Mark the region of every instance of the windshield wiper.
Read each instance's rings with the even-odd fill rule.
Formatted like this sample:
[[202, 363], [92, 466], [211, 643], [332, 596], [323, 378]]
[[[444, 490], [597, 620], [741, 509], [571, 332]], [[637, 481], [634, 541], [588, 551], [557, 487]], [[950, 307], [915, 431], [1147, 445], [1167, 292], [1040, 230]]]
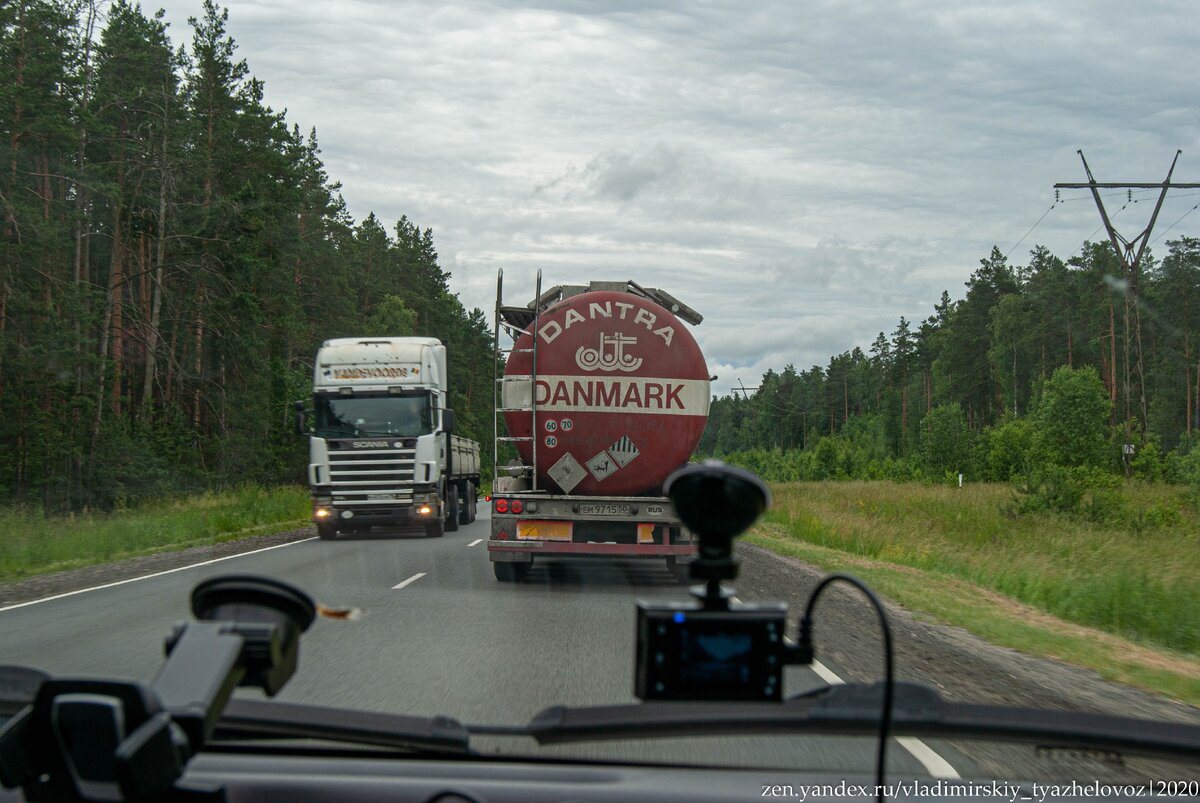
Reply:
[[258, 738], [285, 739], [315, 739], [358, 744], [410, 751], [465, 755], [470, 754], [468, 729], [455, 719], [447, 717], [417, 717], [350, 710], [311, 705], [235, 699], [229, 702], [218, 721], [214, 735], [219, 740]]
[[[238, 699], [229, 701], [216, 724], [213, 736], [216, 740], [256, 739], [316, 739], [412, 751], [462, 755], [470, 754], [468, 729], [457, 720], [447, 717], [417, 717], [350, 710], [312, 705]], [[11, 717], [33, 703], [41, 684], [50, 677], [38, 670], [14, 666], [0, 666], [0, 717]]]
[[[623, 739], [726, 734], [767, 734], [875, 735], [879, 732], [883, 683], [837, 685], [798, 696], [781, 703], [708, 703], [672, 702], [573, 708], [558, 706], [542, 710], [528, 724], [526, 732], [540, 744]], [[935, 689], [920, 683], [896, 681], [891, 734], [1048, 744], [1081, 749], [1113, 750], [1150, 755], [1193, 758], [1200, 753], [1200, 725], [1058, 710], [1024, 709], [945, 701]]]

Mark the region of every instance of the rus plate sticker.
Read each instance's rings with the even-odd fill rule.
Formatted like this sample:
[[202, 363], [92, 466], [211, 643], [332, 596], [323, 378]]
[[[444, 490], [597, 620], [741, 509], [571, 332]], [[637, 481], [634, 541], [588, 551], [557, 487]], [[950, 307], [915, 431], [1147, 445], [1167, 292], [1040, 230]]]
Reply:
[[577, 484], [587, 476], [587, 472], [573, 455], [567, 452], [555, 463], [547, 473], [566, 493], [570, 493]]
[[595, 479], [599, 481], [604, 479], [616, 471], [620, 467], [607, 451], [602, 451], [587, 462], [588, 468]]
[[637, 447], [627, 435], [619, 439], [612, 445], [607, 450], [619, 467], [623, 468], [641, 453]]

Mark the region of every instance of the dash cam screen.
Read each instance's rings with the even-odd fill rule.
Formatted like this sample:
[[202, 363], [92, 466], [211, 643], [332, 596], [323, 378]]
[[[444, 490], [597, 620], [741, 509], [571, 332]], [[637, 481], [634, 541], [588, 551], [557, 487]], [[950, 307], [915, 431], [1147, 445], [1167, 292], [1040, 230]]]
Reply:
[[744, 606], [722, 611], [701, 610], [672, 603], [639, 602], [637, 654], [635, 672], [635, 693], [643, 700], [769, 701], [782, 699], [782, 664], [780, 657], [786, 620], [786, 606], [779, 604]]
[[752, 670], [754, 647], [753, 633], [743, 631], [732, 631], [725, 628], [722, 623], [691, 623], [679, 629], [679, 653], [678, 674], [679, 680], [684, 686], [710, 688], [715, 684], [727, 686], [745, 686], [755, 681]]

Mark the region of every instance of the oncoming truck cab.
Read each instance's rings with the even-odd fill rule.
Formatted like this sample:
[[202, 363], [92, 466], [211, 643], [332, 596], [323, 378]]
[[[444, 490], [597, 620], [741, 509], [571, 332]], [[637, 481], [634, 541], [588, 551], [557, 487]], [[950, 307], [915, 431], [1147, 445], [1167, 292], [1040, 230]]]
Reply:
[[[473, 520], [479, 484], [479, 444], [454, 435], [454, 414], [447, 407], [447, 348], [438, 339], [415, 337], [360, 338], [327, 339], [319, 349], [314, 367], [312, 425], [308, 477], [314, 504], [314, 517], [320, 538], [333, 539], [337, 533], [379, 527], [423, 526], [428, 536], [435, 537]], [[305, 430], [303, 403], [298, 403], [298, 429]]]

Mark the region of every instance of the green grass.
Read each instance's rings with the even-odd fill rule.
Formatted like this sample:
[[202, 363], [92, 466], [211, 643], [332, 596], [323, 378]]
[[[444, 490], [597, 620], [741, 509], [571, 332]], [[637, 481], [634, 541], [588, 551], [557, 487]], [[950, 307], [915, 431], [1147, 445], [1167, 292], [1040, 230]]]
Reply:
[[131, 509], [114, 513], [45, 518], [33, 512], [18, 510], [0, 511], [0, 580], [9, 580], [42, 573], [113, 561], [118, 559], [211, 544], [303, 526], [310, 518], [311, 508], [308, 490], [302, 487], [264, 488], [248, 485], [237, 489], [145, 504]]
[[1009, 516], [1002, 512], [1013, 496], [1009, 487], [980, 485], [959, 489], [882, 482], [789, 483], [773, 487], [774, 506], [751, 541], [829, 569], [855, 571], [904, 606], [964, 627], [995, 643], [1092, 667], [1106, 676], [1200, 704], [1200, 516], [1175, 500], [1178, 489], [1150, 486], [1126, 488], [1126, 502], [1135, 510], [1172, 509], [1171, 516], [1149, 516], [1146, 520], [1166, 522], [1131, 530], [1097, 525], [1052, 515]]

